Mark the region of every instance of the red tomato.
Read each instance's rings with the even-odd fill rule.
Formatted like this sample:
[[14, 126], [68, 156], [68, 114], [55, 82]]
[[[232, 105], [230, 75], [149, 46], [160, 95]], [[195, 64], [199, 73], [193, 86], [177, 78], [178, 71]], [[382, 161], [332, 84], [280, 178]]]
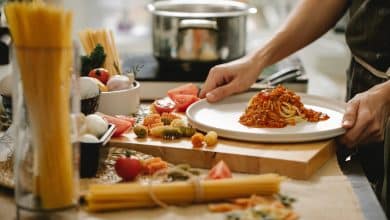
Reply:
[[136, 159], [128, 157], [122, 157], [117, 159], [115, 165], [114, 165], [117, 175], [121, 177], [124, 181], [129, 181], [134, 180], [137, 175], [142, 171], [142, 165], [140, 161]]
[[104, 84], [106, 84], [110, 76], [109, 71], [103, 68], [96, 68], [92, 70], [91, 70], [88, 75], [90, 77], [91, 77], [95, 78], [99, 80]]
[[179, 112], [185, 112], [188, 107], [193, 103], [199, 100], [200, 99], [196, 96], [194, 95], [176, 94], [175, 94], [171, 97], [174, 102], [175, 102], [176, 106], [176, 110]]
[[197, 86], [192, 83], [188, 83], [181, 86], [168, 90], [167, 94], [172, 100], [174, 95], [178, 94], [193, 95], [197, 97], [198, 95], [199, 90]]
[[131, 128], [132, 128], [132, 123], [129, 121], [115, 117], [103, 114], [104, 113], [97, 113], [102, 117], [106, 120], [106, 121], [115, 125], [116, 126], [116, 130], [113, 135], [115, 137], [119, 136], [126, 132], [127, 131]]
[[132, 125], [133, 127], [136, 122], [136, 118], [130, 116], [124, 115], [115, 115], [116, 118], [122, 119], [128, 121], [132, 123]]
[[165, 98], [158, 99], [153, 102], [153, 105], [156, 111], [160, 114], [162, 114], [164, 112], [170, 113], [171, 112], [175, 109], [176, 105], [169, 97], [165, 97]]
[[231, 172], [229, 168], [223, 160], [221, 160], [210, 170], [206, 178], [207, 179], [218, 179], [231, 178], [232, 176]]

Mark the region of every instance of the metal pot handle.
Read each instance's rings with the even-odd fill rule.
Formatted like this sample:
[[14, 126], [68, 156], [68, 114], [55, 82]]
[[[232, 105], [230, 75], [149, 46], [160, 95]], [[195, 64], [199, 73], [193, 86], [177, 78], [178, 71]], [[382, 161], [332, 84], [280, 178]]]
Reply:
[[184, 19], [180, 21], [179, 25], [179, 29], [185, 29], [189, 28], [189, 29], [193, 28], [206, 29], [210, 29], [217, 30], [217, 22], [212, 20], [204, 19]]

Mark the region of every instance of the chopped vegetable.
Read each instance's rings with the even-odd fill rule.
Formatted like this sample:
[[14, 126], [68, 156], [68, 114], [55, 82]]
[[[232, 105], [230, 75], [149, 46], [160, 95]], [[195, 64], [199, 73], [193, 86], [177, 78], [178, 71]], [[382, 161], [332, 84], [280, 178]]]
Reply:
[[126, 132], [127, 131], [132, 128], [132, 123], [126, 120], [125, 120], [115, 117], [103, 114], [104, 113], [97, 113], [110, 123], [114, 124], [116, 127], [116, 129], [113, 135], [115, 137], [119, 136]]
[[172, 100], [175, 102], [176, 106], [176, 110], [179, 112], [185, 112], [188, 107], [193, 103], [199, 100], [199, 98], [198, 97], [193, 95], [179, 94], [175, 94], [173, 95], [172, 96]]
[[155, 157], [153, 158], [147, 159], [143, 162], [143, 166], [144, 172], [151, 175], [158, 171], [162, 169], [164, 169], [168, 168], [168, 164], [159, 157]]
[[206, 178], [207, 179], [218, 179], [231, 178], [232, 176], [231, 172], [229, 168], [223, 160], [221, 160], [210, 170]]
[[193, 147], [198, 148], [202, 147], [203, 145], [204, 139], [204, 135], [200, 133], [195, 133], [191, 138], [191, 140]]
[[208, 146], [212, 146], [216, 145], [218, 140], [218, 136], [216, 132], [214, 131], [209, 131], [205, 136], [205, 141], [207, 145]]
[[118, 118], [131, 122], [133, 126], [134, 126], [136, 122], [136, 118], [134, 117], [129, 116], [125, 115], [115, 115], [116, 118]]
[[188, 83], [183, 85], [182, 85], [178, 87], [171, 89], [167, 92], [167, 94], [173, 101], [173, 96], [179, 94], [189, 95], [193, 95], [193, 96], [197, 97], [198, 95], [199, 90], [197, 86], [192, 83]]
[[102, 66], [105, 60], [106, 56], [104, 49], [101, 44], [97, 44], [95, 48], [89, 56], [82, 56], [81, 59], [81, 75], [83, 76], [87, 76], [92, 69], [98, 68]]
[[147, 127], [146, 127], [142, 125], [136, 125], [133, 130], [137, 137], [139, 138], [143, 138], [147, 137], [148, 133], [148, 131]]

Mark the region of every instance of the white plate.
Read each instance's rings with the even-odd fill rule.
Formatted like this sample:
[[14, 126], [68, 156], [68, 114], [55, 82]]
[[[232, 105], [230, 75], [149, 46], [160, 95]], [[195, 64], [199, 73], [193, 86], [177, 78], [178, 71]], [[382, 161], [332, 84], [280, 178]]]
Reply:
[[317, 122], [302, 122], [298, 123], [294, 126], [289, 125], [283, 128], [250, 128], [239, 123], [239, 119], [245, 110], [249, 100], [255, 93], [251, 92], [229, 97], [217, 103], [209, 103], [204, 99], [190, 106], [186, 112], [187, 117], [191, 125], [200, 130], [206, 132], [212, 130], [216, 131], [218, 135], [227, 138], [250, 141], [261, 142], [286, 143], [291, 142], [301, 142], [318, 140], [330, 138], [343, 134], [345, 131], [341, 126], [342, 118], [344, 113], [345, 103], [339, 102], [319, 96], [297, 93], [306, 107], [318, 111], [325, 113], [330, 117], [328, 120]]

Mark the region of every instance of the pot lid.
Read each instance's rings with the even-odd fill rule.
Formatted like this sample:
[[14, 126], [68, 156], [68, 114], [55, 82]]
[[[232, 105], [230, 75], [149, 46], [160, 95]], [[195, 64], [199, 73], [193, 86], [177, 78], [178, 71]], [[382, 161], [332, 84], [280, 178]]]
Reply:
[[227, 0], [206, 1], [202, 0], [170, 0], [166, 1], [160, 1], [148, 4], [147, 7], [150, 12], [155, 15], [165, 16], [172, 17], [195, 18], [224, 17], [231, 17], [252, 14], [257, 12], [256, 8], [242, 2]]

